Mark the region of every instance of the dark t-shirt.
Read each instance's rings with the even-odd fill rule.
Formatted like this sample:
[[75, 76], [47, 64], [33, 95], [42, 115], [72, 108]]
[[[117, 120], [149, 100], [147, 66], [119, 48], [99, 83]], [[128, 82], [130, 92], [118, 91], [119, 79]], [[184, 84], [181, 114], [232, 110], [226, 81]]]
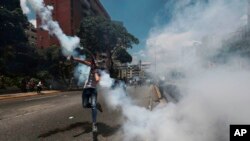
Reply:
[[95, 77], [95, 73], [97, 73], [97, 69], [91, 68], [88, 79], [87, 80], [84, 86], [84, 88], [96, 88], [97, 84], [96, 78]]

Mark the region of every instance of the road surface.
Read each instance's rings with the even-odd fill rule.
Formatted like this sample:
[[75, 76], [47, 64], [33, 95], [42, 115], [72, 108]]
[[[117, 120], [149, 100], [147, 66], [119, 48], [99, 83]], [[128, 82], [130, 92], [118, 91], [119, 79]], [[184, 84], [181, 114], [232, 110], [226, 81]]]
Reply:
[[[64, 92], [53, 95], [46, 95], [35, 97], [27, 97], [19, 99], [4, 101], [0, 101], [0, 140], [7, 141], [23, 141], [46, 140], [56, 141], [54, 140], [67, 141], [75, 140], [84, 141], [122, 141], [124, 138], [122, 128], [122, 122], [125, 120], [120, 111], [116, 110], [110, 110], [106, 105], [103, 98], [99, 95], [98, 100], [101, 104], [103, 108], [103, 113], [98, 112], [98, 133], [92, 134], [91, 113], [90, 109], [83, 109], [81, 105], [81, 91], [75, 91], [73, 92]], [[150, 93], [149, 87], [139, 87], [135, 88], [131, 87], [127, 90], [139, 106], [148, 107], [150, 103]]]

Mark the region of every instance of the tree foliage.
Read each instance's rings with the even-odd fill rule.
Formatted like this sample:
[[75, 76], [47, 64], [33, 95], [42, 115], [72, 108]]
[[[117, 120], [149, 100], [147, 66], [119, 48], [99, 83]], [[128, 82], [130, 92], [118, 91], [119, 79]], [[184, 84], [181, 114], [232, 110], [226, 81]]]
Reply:
[[114, 59], [117, 60], [118, 60], [122, 63], [131, 63], [132, 61], [132, 56], [128, 53], [126, 49], [122, 48], [118, 48], [116, 52], [114, 54]]
[[0, 3], [0, 9], [2, 7], [7, 9], [11, 11], [16, 9], [19, 8], [20, 8], [20, 0], [1, 0]]
[[116, 77], [116, 75], [113, 60], [113, 56], [118, 48], [124, 48], [118, 51], [119, 52], [115, 58], [116, 60], [121, 62], [123, 63], [127, 63], [132, 61], [132, 57], [131, 56], [125, 49], [132, 48], [134, 44], [138, 44], [139, 40], [130, 33], [127, 30], [122, 24], [121, 22], [112, 21], [103, 17], [99, 17], [91, 16], [83, 19], [80, 26], [78, 33], [78, 37], [80, 37], [81, 41], [81, 46], [89, 50], [93, 53], [94, 57], [97, 53], [106, 53], [108, 58], [108, 61], [106, 62], [106, 66], [109, 70], [111, 77]]
[[17, 71], [20, 70], [20, 73], [27, 72], [25, 71], [22, 72], [23, 68], [27, 68], [27, 65], [31, 65], [33, 63], [29, 61], [31, 60], [32, 56], [28, 55], [28, 53], [33, 51], [28, 44], [28, 42], [24, 29], [27, 27], [28, 23], [26, 16], [24, 16], [21, 10], [20, 5], [18, 0], [1, 0], [0, 5], [0, 57], [0, 72], [3, 74], [15, 73], [18, 75]]
[[39, 64], [38, 69], [36, 72], [39, 74], [38, 79], [40, 75], [41, 76], [45, 76], [42, 78], [50, 79], [52, 78], [58, 80], [62, 80], [67, 86], [69, 80], [72, 76], [72, 72], [74, 67], [73, 64], [66, 60], [66, 59], [62, 54], [61, 48], [56, 46], [50, 46], [52, 47], [42, 49], [38, 49], [38, 54], [39, 58], [38, 60]]
[[138, 44], [139, 40], [127, 31], [125, 27], [120, 23], [119, 22], [111, 21], [102, 17], [95, 17], [91, 16], [83, 19], [81, 23], [80, 28], [78, 34], [81, 40], [81, 44], [83, 47], [88, 49], [95, 54], [95, 53], [100, 52], [105, 52], [110, 53], [111, 56], [112, 54], [112, 50], [116, 48], [118, 45], [123, 47], [126, 48], [132, 48], [133, 44]]
[[15, 3], [15, 0], [10, 0], [10, 1], [3, 3], [1, 0], [0, 7], [0, 45], [1, 49], [4, 47], [9, 45], [14, 46], [17, 44], [25, 42], [27, 42], [27, 38], [24, 31], [28, 24], [27, 18], [22, 12], [19, 5], [18, 6], [14, 4], [12, 6], [12, 3]]

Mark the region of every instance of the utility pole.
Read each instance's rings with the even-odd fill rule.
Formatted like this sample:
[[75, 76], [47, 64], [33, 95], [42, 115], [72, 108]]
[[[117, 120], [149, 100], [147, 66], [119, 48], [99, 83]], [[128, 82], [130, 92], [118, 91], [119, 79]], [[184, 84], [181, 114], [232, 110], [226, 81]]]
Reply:
[[155, 74], [156, 72], [156, 49], [154, 47], [154, 55], [155, 67]]

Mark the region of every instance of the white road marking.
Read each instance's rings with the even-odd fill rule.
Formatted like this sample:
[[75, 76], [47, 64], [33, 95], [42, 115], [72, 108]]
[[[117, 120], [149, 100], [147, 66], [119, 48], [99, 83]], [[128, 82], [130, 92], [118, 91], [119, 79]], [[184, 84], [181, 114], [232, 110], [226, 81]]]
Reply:
[[75, 116], [70, 116], [69, 119], [73, 119], [74, 117]]

